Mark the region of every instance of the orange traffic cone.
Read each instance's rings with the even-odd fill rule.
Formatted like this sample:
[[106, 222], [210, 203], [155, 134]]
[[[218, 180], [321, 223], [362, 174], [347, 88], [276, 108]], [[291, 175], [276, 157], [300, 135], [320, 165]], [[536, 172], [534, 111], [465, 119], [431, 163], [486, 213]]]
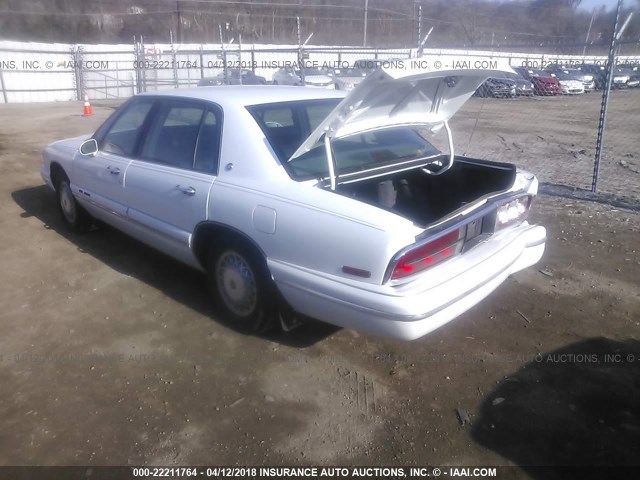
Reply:
[[84, 101], [83, 116], [92, 116], [93, 114], [92, 106], [90, 104], [88, 95], [85, 91], [84, 96]]

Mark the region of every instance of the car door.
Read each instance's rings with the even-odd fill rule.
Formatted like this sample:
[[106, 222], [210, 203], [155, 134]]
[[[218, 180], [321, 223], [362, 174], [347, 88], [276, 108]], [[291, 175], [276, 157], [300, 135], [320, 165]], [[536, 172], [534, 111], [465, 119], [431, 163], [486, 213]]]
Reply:
[[190, 239], [196, 225], [207, 218], [207, 205], [208, 195], [217, 173], [221, 134], [222, 113], [220, 108], [210, 103], [184, 99], [168, 98], [158, 100], [157, 108], [141, 142], [137, 157], [128, 167], [126, 177], [126, 198], [129, 220], [139, 227], [145, 241], [173, 256], [189, 263], [193, 260], [190, 248]]
[[154, 103], [153, 98], [140, 98], [130, 102], [95, 135], [99, 148], [96, 156], [84, 156], [78, 153], [73, 164], [73, 176], [76, 192], [82, 200], [89, 204], [89, 207], [95, 215], [108, 221], [112, 220], [114, 216], [118, 219], [126, 218], [126, 204], [124, 186], [126, 170], [134, 155], [146, 120], [149, 116]]

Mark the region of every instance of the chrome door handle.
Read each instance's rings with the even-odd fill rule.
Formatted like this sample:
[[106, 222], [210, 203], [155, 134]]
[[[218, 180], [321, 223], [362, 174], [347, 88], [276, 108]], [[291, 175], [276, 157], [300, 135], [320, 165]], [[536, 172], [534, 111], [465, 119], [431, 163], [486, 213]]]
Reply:
[[193, 187], [189, 186], [188, 187], [184, 187], [180, 185], [176, 185], [176, 187], [175, 188], [183, 193], [183, 194], [192, 196], [195, 195], [196, 191]]
[[112, 175], [118, 175], [120, 173], [120, 169], [118, 167], [112, 168], [109, 165], [107, 168]]

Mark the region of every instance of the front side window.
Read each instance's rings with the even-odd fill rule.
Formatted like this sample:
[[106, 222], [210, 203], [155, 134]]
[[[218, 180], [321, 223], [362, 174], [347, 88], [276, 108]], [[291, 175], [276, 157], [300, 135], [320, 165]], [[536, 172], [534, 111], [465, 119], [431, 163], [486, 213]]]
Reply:
[[150, 111], [153, 104], [153, 99], [146, 99], [131, 103], [117, 119], [110, 128], [102, 140], [101, 145], [101, 149], [106, 152], [129, 157], [133, 156], [139, 135], [146, 118]]
[[[328, 115], [338, 103], [339, 99], [292, 102], [252, 106], [249, 110], [257, 121], [275, 152], [291, 176], [298, 181], [316, 178], [327, 178], [329, 175], [325, 147], [321, 145], [298, 157], [288, 160], [310, 134]], [[338, 175], [343, 175], [401, 163], [439, 156], [441, 152], [425, 139], [418, 129], [407, 127], [395, 127], [351, 135], [331, 142]]]

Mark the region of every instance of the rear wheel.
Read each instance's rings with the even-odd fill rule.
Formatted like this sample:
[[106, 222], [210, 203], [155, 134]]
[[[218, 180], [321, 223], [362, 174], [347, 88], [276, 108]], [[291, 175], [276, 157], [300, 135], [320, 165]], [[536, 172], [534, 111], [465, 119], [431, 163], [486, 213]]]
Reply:
[[225, 323], [236, 330], [247, 333], [263, 331], [270, 326], [272, 316], [275, 310], [273, 300], [276, 296], [263, 258], [252, 248], [248, 247], [242, 242], [233, 242], [224, 238], [212, 251], [209, 256], [208, 267], [209, 289], [222, 316]]
[[59, 209], [65, 225], [71, 230], [77, 232], [83, 232], [89, 229], [92, 222], [91, 217], [77, 201], [72, 192], [69, 179], [64, 174], [58, 181], [56, 188]]

